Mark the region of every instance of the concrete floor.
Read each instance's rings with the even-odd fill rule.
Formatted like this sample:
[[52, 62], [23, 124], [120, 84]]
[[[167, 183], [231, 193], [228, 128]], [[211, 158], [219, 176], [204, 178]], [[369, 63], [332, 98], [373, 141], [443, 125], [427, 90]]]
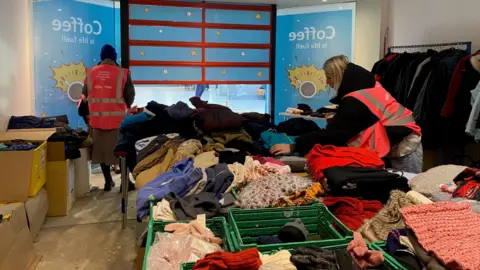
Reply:
[[119, 191], [120, 179], [117, 174], [114, 178], [117, 187], [107, 194], [97, 187], [103, 188], [103, 174], [92, 174], [92, 191], [89, 197], [78, 198], [68, 216], [64, 217], [47, 218], [44, 226], [36, 240], [35, 246], [42, 259], [37, 266], [37, 270], [61, 269], [66, 270], [129, 270], [136, 269], [136, 244], [138, 232], [138, 227], [135, 218], [135, 201], [136, 195], [134, 191], [129, 194], [129, 201], [128, 214], [129, 220], [127, 229], [122, 230], [121, 221], [122, 217], [120, 209], [121, 195]]

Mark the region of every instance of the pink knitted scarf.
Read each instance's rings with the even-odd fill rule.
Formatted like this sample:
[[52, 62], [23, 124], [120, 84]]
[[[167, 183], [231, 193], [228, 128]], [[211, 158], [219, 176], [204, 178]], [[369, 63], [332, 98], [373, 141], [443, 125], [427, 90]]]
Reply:
[[450, 269], [472, 270], [476, 270], [480, 269], [480, 232], [480, 215], [473, 212], [469, 203], [462, 203], [443, 202], [439, 203], [409, 206], [401, 209], [404, 218], [405, 224], [413, 230], [417, 237], [419, 242], [426, 251], [434, 254], [437, 259]]

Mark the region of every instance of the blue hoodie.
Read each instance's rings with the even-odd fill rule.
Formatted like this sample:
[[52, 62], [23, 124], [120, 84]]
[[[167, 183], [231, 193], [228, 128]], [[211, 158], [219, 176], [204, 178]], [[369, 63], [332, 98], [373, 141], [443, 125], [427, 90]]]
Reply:
[[193, 188], [197, 182], [201, 180], [203, 176], [202, 168], [196, 168], [193, 166], [194, 162], [193, 158], [185, 158], [175, 164], [172, 170], [159, 175], [153, 180], [145, 185], [139, 190], [136, 201], [137, 205], [137, 216], [142, 219], [149, 214], [149, 203], [151, 200], [156, 201], [160, 201], [168, 194], [172, 192], [181, 197], [188, 193], [189, 189]]

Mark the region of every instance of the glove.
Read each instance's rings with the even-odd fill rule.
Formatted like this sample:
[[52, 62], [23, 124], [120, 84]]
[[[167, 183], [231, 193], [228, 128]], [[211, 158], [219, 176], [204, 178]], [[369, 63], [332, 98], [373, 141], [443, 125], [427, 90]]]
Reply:
[[291, 258], [291, 262], [299, 269], [306, 269], [311, 270], [315, 269], [330, 270], [338, 270], [335, 255], [333, 251], [323, 249], [319, 247], [300, 247], [296, 249], [296, 253]]
[[362, 237], [362, 235], [358, 232], [354, 232], [354, 239], [348, 244], [347, 251], [349, 252], [353, 259], [360, 267], [365, 268], [381, 265], [384, 261], [383, 253], [379, 251], [373, 251], [369, 250], [365, 242]]

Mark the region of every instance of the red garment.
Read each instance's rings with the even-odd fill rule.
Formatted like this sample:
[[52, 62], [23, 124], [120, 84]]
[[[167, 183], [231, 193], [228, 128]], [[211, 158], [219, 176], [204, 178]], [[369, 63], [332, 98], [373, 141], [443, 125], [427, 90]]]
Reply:
[[454, 71], [453, 75], [451, 79], [450, 84], [445, 102], [443, 108], [441, 112], [442, 117], [447, 118], [451, 116], [455, 108], [455, 100], [458, 93], [462, 84], [463, 74], [464, 69], [465, 71], [465, 65], [466, 61], [470, 61], [471, 58], [478, 54], [472, 54], [461, 59], [458, 63]]
[[344, 147], [337, 147], [330, 145], [324, 146], [316, 144], [306, 157], [307, 159], [307, 166], [314, 180], [318, 182], [324, 179], [323, 171], [328, 168], [339, 166], [349, 166], [360, 167], [377, 168], [381, 169], [384, 168], [384, 163], [380, 157], [374, 152], [366, 148]]
[[260, 259], [259, 254], [257, 249], [249, 249], [234, 254], [229, 252], [216, 252], [209, 254], [203, 259], [198, 261], [193, 268], [195, 270], [229, 270], [227, 269], [236, 270], [255, 270], [259, 269], [262, 264]]
[[280, 161], [275, 159], [276, 158], [266, 157], [265, 160], [268, 164], [269, 163], [275, 164], [281, 166], [286, 166], [286, 164]]
[[129, 70], [111, 65], [104, 64], [86, 69], [86, 77], [84, 82], [87, 86], [88, 94], [88, 99], [90, 118], [90, 123], [93, 128], [108, 130], [120, 128], [121, 122], [125, 119], [127, 108], [123, 95], [125, 85], [129, 74]]
[[369, 219], [374, 217], [383, 207], [383, 205], [380, 201], [370, 200], [360, 200], [355, 198], [349, 197], [327, 197], [323, 199], [323, 202], [334, 215], [336, 217], [345, 225], [350, 229], [354, 231], [358, 230], [363, 224], [365, 219]]
[[353, 147], [368, 148], [377, 153], [379, 157], [385, 157], [390, 151], [390, 144], [385, 127], [403, 126], [411, 129], [413, 133], [421, 136], [421, 129], [415, 122], [412, 112], [400, 104], [383, 88], [381, 84], [377, 82], [374, 88], [366, 89], [352, 92], [346, 95], [346, 97], [353, 97], [365, 104], [369, 109], [379, 120], [372, 126], [362, 131], [348, 142], [347, 145]]
[[457, 186], [451, 197], [460, 197], [469, 199], [474, 200], [480, 200], [480, 170], [475, 168], [467, 168], [453, 179], [453, 181]]
[[252, 159], [256, 161], [259, 161], [261, 165], [262, 164], [265, 164], [267, 162], [264, 157], [263, 157], [259, 155], [254, 155], [256, 156], [252, 156]]

